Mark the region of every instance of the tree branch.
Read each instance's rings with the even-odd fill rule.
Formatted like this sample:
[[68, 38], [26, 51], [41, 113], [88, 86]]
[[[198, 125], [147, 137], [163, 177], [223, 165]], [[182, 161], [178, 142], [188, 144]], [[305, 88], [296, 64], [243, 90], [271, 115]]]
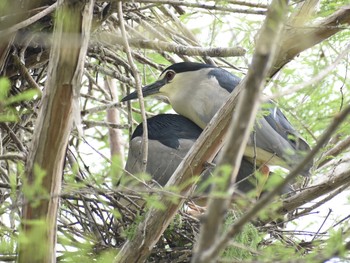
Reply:
[[[288, 198], [282, 201], [282, 205], [277, 211], [278, 214], [285, 214], [296, 209], [297, 208], [321, 196], [331, 192], [340, 187], [349, 183], [350, 183], [350, 160], [348, 159], [344, 162], [342, 162], [342, 167], [340, 171], [337, 170], [333, 171], [333, 170], [328, 174], [324, 176], [325, 180], [315, 185], [310, 186], [306, 189], [302, 190], [301, 192]], [[306, 208], [302, 210], [312, 211], [310, 209]], [[349, 156], [349, 153], [346, 155]]]
[[[157, 5], [161, 5], [168, 4], [174, 6], [185, 6], [194, 8], [198, 8], [208, 10], [214, 10], [227, 12], [238, 13], [248, 14], [265, 15], [267, 11], [259, 9], [255, 10], [249, 9], [243, 9], [233, 8], [225, 6], [221, 6], [216, 4], [212, 5], [210, 5], [202, 3], [194, 3], [182, 1], [172, 0], [139, 0], [134, 2], [153, 4]], [[123, 2], [127, 2], [127, 0], [122, 0]], [[264, 8], [263, 6], [261, 7], [259, 5], [259, 8]], [[116, 1], [118, 0], [113, 0]]]
[[292, 27], [286, 30], [283, 35], [281, 47], [279, 52], [278, 59], [275, 63], [275, 66], [272, 71], [270, 75], [272, 76], [278, 72], [282, 67], [303, 51], [315, 45], [332, 36], [338, 32], [346, 28], [341, 25], [350, 25], [350, 5], [346, 5], [328, 17], [320, 21], [316, 21], [313, 23], [304, 24], [302, 27], [299, 23], [297, 27]]
[[142, 148], [141, 146], [142, 158], [141, 171], [145, 172], [147, 164], [148, 156], [148, 132], [146, 112], [144, 102], [142, 91], [141, 80], [137, 67], [134, 63], [131, 51], [127, 37], [124, 22], [122, 6], [122, 2], [118, 0], [117, 4], [118, 18], [120, 22], [120, 28], [122, 36], [122, 43], [126, 52], [128, 61], [132, 71], [135, 81], [136, 88], [141, 112], [142, 120], [143, 131], [142, 138]]
[[[33, 195], [24, 194], [25, 199], [21, 224], [23, 236], [29, 241], [20, 243], [18, 258], [19, 263], [26, 262], [47, 263], [56, 261], [56, 242], [57, 212], [62, 180], [63, 164], [67, 145], [74, 118], [75, 96], [80, 89], [84, 63], [87, 49], [93, 11], [94, 1], [74, 1], [61, 0], [57, 3], [60, 7], [55, 20], [54, 42], [50, 56], [50, 62], [43, 100], [43, 104], [36, 124], [32, 147], [26, 166], [27, 185], [22, 187], [32, 188], [37, 191]], [[63, 38], [66, 32], [70, 33], [70, 39]], [[44, 198], [35, 199], [38, 195]], [[67, 41], [70, 45], [67, 49]], [[80, 115], [80, 109], [76, 114]], [[43, 171], [39, 172], [38, 167]]]
[[[275, 0], [271, 4], [268, 10], [266, 18], [262, 27], [259, 33], [259, 37], [256, 44], [256, 49], [246, 77], [243, 81], [244, 85], [243, 91], [239, 99], [236, 111], [233, 115], [232, 122], [229, 129], [230, 132], [224, 146], [223, 151], [218, 163], [218, 167], [214, 172], [214, 176], [220, 178], [225, 178], [224, 186], [214, 185], [212, 192], [226, 193], [229, 197], [233, 194], [232, 182], [235, 182], [248, 138], [260, 105], [259, 99], [269, 70], [275, 57], [277, 50], [284, 19], [287, 15], [288, 1]], [[222, 198], [213, 196], [209, 200], [209, 204], [201, 228], [197, 246], [194, 250], [194, 255], [191, 262], [214, 262], [226, 244], [224, 243], [219, 244], [218, 242], [222, 229], [225, 215], [229, 204], [228, 199], [224, 200]], [[220, 166], [227, 166], [232, 167], [229, 172], [220, 168]]]
[[[227, 57], [238, 56], [245, 56], [245, 50], [241, 47], [225, 47], [227, 48], [219, 47], [211, 48], [182, 45], [156, 40], [148, 40], [136, 38], [129, 38], [128, 42], [131, 46], [135, 48], [139, 48], [155, 50], [161, 52], [172, 52], [180, 55], [197, 56]], [[105, 45], [113, 45], [122, 43], [122, 38], [110, 33], [102, 32], [95, 37], [95, 42], [101, 42]]]

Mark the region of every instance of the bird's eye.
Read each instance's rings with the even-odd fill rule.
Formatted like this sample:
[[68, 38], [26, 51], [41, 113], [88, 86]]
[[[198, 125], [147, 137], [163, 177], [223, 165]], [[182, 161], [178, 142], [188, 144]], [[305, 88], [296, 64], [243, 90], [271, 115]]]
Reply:
[[167, 80], [167, 82], [169, 82], [175, 77], [176, 73], [173, 71], [167, 71], [165, 76]]

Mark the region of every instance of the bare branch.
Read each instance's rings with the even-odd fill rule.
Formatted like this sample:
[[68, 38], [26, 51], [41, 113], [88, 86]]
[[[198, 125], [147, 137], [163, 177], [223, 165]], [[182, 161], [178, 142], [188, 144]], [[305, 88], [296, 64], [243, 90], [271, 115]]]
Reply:
[[97, 121], [87, 120], [83, 120], [82, 124], [83, 123], [86, 127], [85, 127], [86, 129], [98, 126], [111, 128], [112, 129], [127, 129], [129, 128], [129, 124], [119, 124], [106, 121]]
[[[240, 56], [245, 56], [245, 50], [240, 47], [222, 47], [210, 48], [182, 45], [156, 40], [148, 40], [136, 38], [128, 39], [128, 43], [132, 46], [136, 48], [152, 49], [161, 52], [167, 51], [168, 52], [172, 52], [180, 55], [197, 56], [225, 57]], [[111, 45], [120, 44], [123, 40], [119, 37], [115, 35], [109, 33], [103, 32], [97, 36], [95, 41], [99, 41], [107, 45]]]
[[117, 3], [118, 16], [120, 23], [120, 28], [122, 36], [123, 44], [126, 51], [127, 56], [130, 66], [132, 70], [135, 81], [137, 93], [139, 101], [142, 119], [143, 130], [142, 141], [142, 166], [141, 171], [146, 171], [147, 162], [148, 158], [148, 132], [146, 112], [144, 104], [143, 93], [142, 95], [141, 79], [137, 68], [133, 60], [126, 33], [125, 28], [122, 7], [122, 2]]
[[[277, 213], [284, 214], [294, 210], [299, 207], [321, 196], [331, 192], [340, 187], [344, 186], [348, 186], [350, 182], [350, 166], [349, 153], [347, 153], [348, 160], [342, 162], [341, 169], [332, 171], [324, 176], [324, 180], [303, 190], [299, 193], [284, 200], [283, 199], [282, 207], [278, 208]], [[307, 207], [302, 209], [302, 211], [297, 213], [299, 214], [311, 211], [314, 207], [311, 209]]]
[[13, 153], [7, 153], [3, 155], [0, 155], [0, 160], [20, 160], [25, 161], [26, 159], [26, 158], [23, 154], [15, 152]]
[[330, 161], [332, 159], [329, 157], [334, 157], [339, 155], [340, 154], [350, 146], [350, 137], [348, 137], [334, 146], [334, 147], [323, 154], [322, 157], [325, 159], [319, 163], [317, 168], [319, 168], [321, 167]]
[[[258, 10], [247, 9], [243, 9], [233, 8], [225, 6], [221, 6], [216, 4], [212, 5], [210, 5], [202, 3], [193, 3], [181, 1], [171, 0], [139, 0], [136, 2], [142, 3], [146, 3], [158, 5], [168, 4], [174, 6], [185, 6], [194, 8], [198, 8], [208, 10], [214, 10], [228, 12], [237, 13], [248, 14], [265, 15], [267, 11], [256, 9]], [[127, 2], [127, 0], [123, 0], [123, 2]], [[265, 8], [260, 6], [259, 6], [259, 8]], [[116, 1], [118, 0], [113, 0]]]

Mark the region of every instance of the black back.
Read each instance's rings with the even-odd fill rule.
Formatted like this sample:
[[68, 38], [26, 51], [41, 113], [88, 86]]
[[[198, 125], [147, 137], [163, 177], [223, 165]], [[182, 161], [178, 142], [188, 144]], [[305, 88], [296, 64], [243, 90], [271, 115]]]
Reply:
[[225, 70], [226, 69], [218, 68], [216, 67], [209, 71], [208, 76], [211, 77], [215, 77], [219, 83], [221, 87], [231, 93], [235, 87], [239, 84], [241, 80], [240, 78]]
[[[194, 123], [185, 117], [175, 114], [160, 114], [147, 119], [148, 133], [148, 139], [153, 140], [157, 140], [163, 144], [169, 147], [176, 149], [180, 146], [179, 139], [197, 139], [201, 133], [202, 129]], [[132, 139], [139, 136], [142, 136], [143, 132], [143, 127], [141, 122], [136, 128], [131, 138]]]

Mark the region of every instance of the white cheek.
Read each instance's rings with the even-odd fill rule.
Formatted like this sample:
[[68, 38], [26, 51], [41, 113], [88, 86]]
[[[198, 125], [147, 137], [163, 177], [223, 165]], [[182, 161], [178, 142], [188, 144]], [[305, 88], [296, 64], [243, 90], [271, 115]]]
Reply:
[[178, 113], [190, 119], [203, 129], [228, 98], [229, 93], [225, 89], [221, 88], [215, 77], [209, 78], [205, 77], [199, 72], [191, 72], [192, 75], [184, 73], [180, 79], [175, 79], [160, 89], [160, 93], [168, 98], [174, 110]]

